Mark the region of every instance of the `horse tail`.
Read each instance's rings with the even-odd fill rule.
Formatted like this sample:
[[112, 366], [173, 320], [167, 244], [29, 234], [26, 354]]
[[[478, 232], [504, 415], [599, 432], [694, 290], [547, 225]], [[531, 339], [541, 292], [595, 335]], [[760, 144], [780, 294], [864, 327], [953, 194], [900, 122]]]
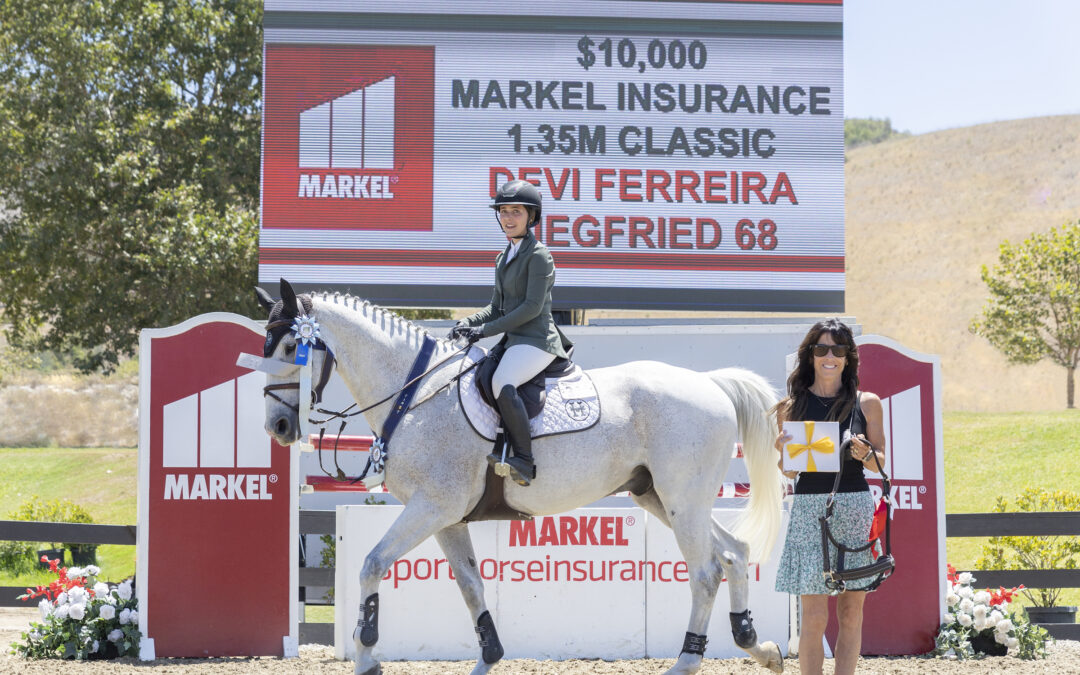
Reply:
[[751, 486], [748, 508], [743, 510], [735, 524], [733, 534], [740, 539], [749, 543], [751, 560], [760, 563], [768, 559], [780, 529], [784, 491], [784, 478], [777, 465], [778, 456], [773, 445], [776, 434], [775, 413], [770, 411], [777, 401], [776, 393], [764, 378], [747, 370], [736, 368], [727, 368], [709, 372], [708, 376], [720, 387], [735, 405], [744, 459], [747, 465]]

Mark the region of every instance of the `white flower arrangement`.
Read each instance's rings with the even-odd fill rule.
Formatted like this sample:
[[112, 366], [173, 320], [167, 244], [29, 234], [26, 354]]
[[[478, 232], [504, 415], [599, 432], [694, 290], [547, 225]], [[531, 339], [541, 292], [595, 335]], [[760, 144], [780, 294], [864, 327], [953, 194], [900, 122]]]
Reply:
[[22, 634], [22, 642], [11, 643], [12, 653], [29, 658], [68, 658], [75, 659], [114, 658], [120, 656], [137, 656], [140, 637], [138, 626], [137, 599], [133, 598], [131, 580], [112, 586], [97, 579], [100, 569], [92, 565], [85, 568], [62, 568], [57, 560], [43, 559], [58, 578], [47, 586], [40, 586], [19, 597], [24, 600], [41, 598], [38, 604], [41, 621], [32, 623], [29, 630]]
[[968, 572], [957, 574], [952, 565], [948, 565], [945, 621], [940, 627], [935, 640], [934, 655], [942, 658], [963, 659], [975, 657], [979, 652], [993, 651], [993, 645], [1001, 645], [1000, 654], [1008, 653], [1022, 659], [1046, 658], [1046, 642], [1053, 640], [1044, 629], [1010, 612], [1008, 606], [1016, 594], [1023, 590], [1022, 586], [1007, 590], [1001, 587], [998, 591], [983, 590], [975, 591], [971, 586], [976, 578]]

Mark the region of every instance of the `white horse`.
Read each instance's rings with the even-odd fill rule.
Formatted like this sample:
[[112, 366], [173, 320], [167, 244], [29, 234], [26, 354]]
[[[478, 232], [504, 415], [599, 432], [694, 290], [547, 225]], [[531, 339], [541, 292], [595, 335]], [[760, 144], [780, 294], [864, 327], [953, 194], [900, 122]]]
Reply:
[[[505, 480], [505, 502], [520, 512], [543, 515], [565, 512], [618, 492], [636, 477], [636, 503], [670, 527], [688, 566], [692, 603], [684, 649], [669, 674], [695, 673], [700, 669], [714, 597], [725, 574], [728, 582], [734, 642], [759, 663], [777, 673], [784, 671], [781, 652], [774, 642], [758, 643], [748, 612], [748, 562], [766, 559], [781, 522], [782, 482], [773, 445], [775, 422], [768, 413], [776, 394], [760, 376], [737, 368], [701, 373], [653, 361], [640, 361], [588, 371], [599, 394], [603, 412], [599, 423], [585, 431], [534, 440], [536, 478], [528, 488]], [[478, 633], [482, 652], [472, 674], [486, 674], [504, 653], [485, 603], [483, 587], [465, 517], [483, 494], [490, 442], [479, 437], [468, 424], [453, 386], [443, 388], [462, 366], [456, 344], [439, 338], [431, 364], [449, 360], [426, 377], [414, 400], [420, 403], [404, 417], [389, 445], [384, 484], [406, 507], [366, 559], [360, 574], [363, 602], [356, 632], [356, 675], [377, 675], [382, 668], [371, 652], [378, 638], [378, 587], [392, 563], [432, 535], [449, 561]], [[282, 300], [276, 304], [259, 288], [260, 301], [278, 321], [268, 333], [268, 359], [280, 374], [294, 359], [295, 335], [279, 333], [291, 318], [307, 313], [320, 326], [321, 338], [336, 357], [340, 375], [357, 403], [363, 407], [392, 393], [404, 384], [427, 331], [366, 301], [340, 295], [301, 296], [300, 303], [289, 284], [282, 279]], [[711, 512], [739, 433], [753, 490], [734, 535], [713, 519]], [[299, 380], [295, 372], [267, 378], [277, 395], [266, 398], [266, 431], [286, 446], [300, 437], [296, 390], [284, 388]], [[370, 427], [378, 433], [391, 410], [392, 401], [364, 413]], [[314, 351], [313, 371], [318, 374], [325, 352]]]

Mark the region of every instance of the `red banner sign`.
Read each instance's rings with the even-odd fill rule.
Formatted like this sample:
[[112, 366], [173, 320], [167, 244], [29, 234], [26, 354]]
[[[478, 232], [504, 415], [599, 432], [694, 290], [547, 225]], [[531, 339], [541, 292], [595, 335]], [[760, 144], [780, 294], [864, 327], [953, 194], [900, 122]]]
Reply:
[[140, 416], [138, 554], [138, 593], [144, 658], [278, 655], [296, 651], [297, 512], [296, 465], [289, 449], [274, 443], [263, 429], [265, 375], [234, 366], [239, 352], [261, 354], [263, 334], [258, 324], [238, 315], [209, 313], [168, 329], [144, 330], [140, 338]]
[[[943, 611], [945, 550], [943, 450], [942, 446], [940, 361], [937, 357], [916, 353], [889, 339], [878, 336], [858, 337], [860, 361], [860, 388], [874, 393], [882, 398], [887, 449], [886, 469], [892, 482], [892, 552], [896, 560], [896, 571], [877, 591], [868, 594], [864, 609], [862, 653], [869, 655], [918, 654], [931, 651]], [[830, 644], [835, 645], [837, 629], [834, 606], [827, 633]], [[875, 499], [881, 494], [881, 482], [867, 473]]]

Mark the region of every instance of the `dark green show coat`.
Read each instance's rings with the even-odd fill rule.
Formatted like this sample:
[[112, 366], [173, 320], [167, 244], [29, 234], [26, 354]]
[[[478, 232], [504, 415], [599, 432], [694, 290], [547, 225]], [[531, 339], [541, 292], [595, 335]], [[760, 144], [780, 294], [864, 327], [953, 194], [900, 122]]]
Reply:
[[517, 254], [506, 266], [502, 264], [511, 249], [509, 245], [496, 256], [495, 284], [490, 305], [464, 320], [471, 326], [482, 325], [485, 337], [506, 333], [502, 343], [507, 347], [519, 344], [528, 344], [559, 357], [567, 358], [567, 350], [573, 345], [556, 327], [551, 310], [555, 270], [554, 261], [548, 248], [537, 240], [530, 229], [522, 241]]

